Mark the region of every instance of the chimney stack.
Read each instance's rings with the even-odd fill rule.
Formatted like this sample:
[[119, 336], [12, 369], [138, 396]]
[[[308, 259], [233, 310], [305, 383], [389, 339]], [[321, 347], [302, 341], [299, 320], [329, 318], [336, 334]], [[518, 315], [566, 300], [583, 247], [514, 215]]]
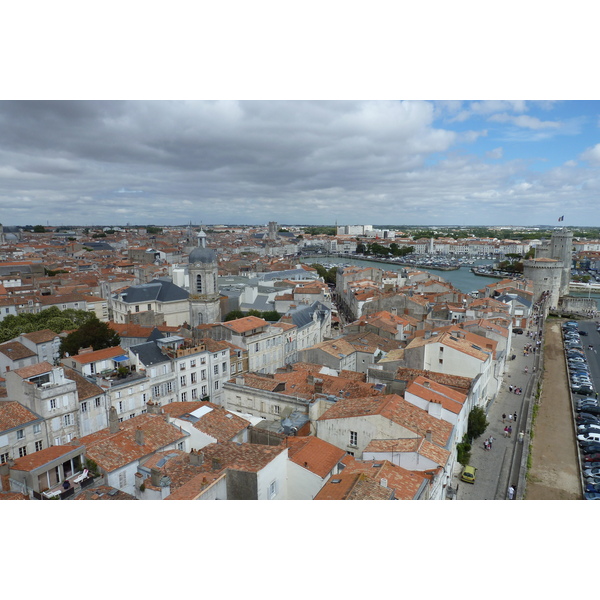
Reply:
[[111, 406], [109, 410], [109, 433], [114, 434], [120, 430], [117, 412], [114, 406]]
[[141, 427], [137, 427], [135, 434], [135, 440], [138, 445], [143, 446], [144, 444], [144, 432]]
[[154, 402], [150, 399], [146, 404], [146, 409], [148, 414], [151, 414], [156, 415], [161, 413], [161, 408], [159, 404]]
[[315, 393], [320, 394], [324, 393], [323, 392], [323, 381], [324, 380], [315, 378], [314, 381], [314, 387]]
[[425, 439], [430, 442], [432, 441], [432, 432], [431, 430], [427, 430], [426, 432]]
[[160, 487], [160, 483], [162, 478], [162, 474], [161, 470], [155, 467], [151, 468], [151, 482], [153, 486]]
[[190, 464], [195, 465], [202, 465], [204, 462], [204, 453], [202, 452], [196, 452], [193, 448], [190, 452]]

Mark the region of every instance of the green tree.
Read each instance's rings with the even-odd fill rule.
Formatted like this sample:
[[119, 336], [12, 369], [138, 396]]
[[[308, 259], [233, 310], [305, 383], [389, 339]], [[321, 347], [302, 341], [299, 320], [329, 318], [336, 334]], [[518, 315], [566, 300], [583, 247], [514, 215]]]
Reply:
[[270, 310], [272, 311], [263, 311], [262, 314], [262, 318], [267, 321], [274, 322], [280, 321], [281, 315], [279, 312], [275, 310]]
[[37, 225], [33, 227], [33, 232], [36, 233], [45, 233], [46, 231], [45, 227], [41, 225]]
[[244, 317], [244, 313], [240, 310], [236, 310], [235, 310], [228, 312], [224, 318], [225, 322], [233, 320]]
[[91, 346], [93, 350], [97, 350], [120, 345], [120, 336], [105, 323], [100, 321], [94, 314], [91, 319], [76, 330], [64, 338], [61, 343], [60, 350], [61, 357], [65, 356], [65, 354], [74, 355], [78, 354], [80, 348], [85, 348]]
[[467, 435], [470, 442], [480, 437], [485, 431], [490, 423], [486, 420], [486, 415], [482, 407], [474, 407], [470, 412], [468, 418], [468, 424]]

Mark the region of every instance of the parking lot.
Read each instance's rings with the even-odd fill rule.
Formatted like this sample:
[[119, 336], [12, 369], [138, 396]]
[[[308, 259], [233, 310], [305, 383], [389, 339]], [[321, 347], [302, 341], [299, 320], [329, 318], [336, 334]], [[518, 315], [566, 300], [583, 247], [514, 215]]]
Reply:
[[[594, 398], [600, 382], [600, 369], [597, 352], [600, 347], [600, 336], [593, 321], [579, 321], [574, 329], [586, 333], [564, 338], [562, 330], [563, 321], [549, 320], [546, 324], [544, 351], [544, 372], [542, 394], [534, 429], [532, 445], [531, 467], [527, 487], [526, 499], [583, 499], [581, 466], [586, 456], [580, 453], [577, 442], [577, 423], [571, 400], [571, 376], [578, 372], [585, 381], [585, 370], [593, 390], [586, 390], [586, 395], [573, 393], [573, 399]], [[571, 343], [571, 353], [564, 346], [569, 337], [579, 339], [579, 343]], [[573, 361], [571, 368], [567, 366], [567, 359], [581, 356], [584, 360]]]

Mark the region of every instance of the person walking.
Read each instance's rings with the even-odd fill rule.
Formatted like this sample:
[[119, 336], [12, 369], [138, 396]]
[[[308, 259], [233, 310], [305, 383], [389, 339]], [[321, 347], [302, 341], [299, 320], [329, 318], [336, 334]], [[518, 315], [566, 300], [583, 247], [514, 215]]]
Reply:
[[505, 423], [506, 415], [504, 412], [502, 415], [502, 423]]
[[488, 440], [489, 447], [490, 451], [492, 448], [492, 444], [494, 440], [494, 439], [491, 435]]
[[515, 488], [511, 485], [508, 490], [508, 499], [513, 501], [515, 493]]
[[513, 419], [516, 424], [517, 418], [517, 414], [516, 411], [513, 415]]

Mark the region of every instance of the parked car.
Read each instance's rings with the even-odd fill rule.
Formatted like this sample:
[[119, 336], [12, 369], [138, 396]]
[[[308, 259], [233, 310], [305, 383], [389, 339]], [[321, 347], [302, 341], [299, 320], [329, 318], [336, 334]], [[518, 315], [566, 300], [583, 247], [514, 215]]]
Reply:
[[600, 500], [600, 492], [585, 492], [584, 495], [585, 500]]
[[592, 386], [588, 384], [572, 384], [571, 386], [571, 390], [578, 394], [583, 395], [589, 396], [590, 394], [594, 393], [594, 390]]
[[600, 420], [598, 417], [590, 416], [590, 417], [579, 419], [581, 418], [576, 418], [576, 423], [578, 426], [583, 425], [595, 425], [599, 427], [600, 427]]
[[588, 475], [593, 475], [593, 473], [586, 473], [588, 470], [599, 469], [600, 471], [600, 461], [595, 461], [597, 462], [588, 462], [583, 465], [584, 473]]
[[600, 406], [596, 405], [584, 405], [580, 406], [576, 404], [575, 405], [575, 411], [578, 413], [582, 413], [600, 415]]
[[515, 334], [523, 334], [523, 329], [521, 328], [513, 328], [512, 331]]
[[584, 490], [584, 492], [600, 492], [600, 484], [586, 484]]
[[587, 336], [588, 334], [587, 332], [583, 330], [579, 330], [578, 332], [580, 335]]
[[600, 426], [592, 424], [581, 424], [583, 425], [578, 425], [577, 430], [579, 434], [583, 434], [587, 433], [598, 432], [600, 433]]
[[600, 444], [592, 442], [581, 442], [579, 443], [582, 454], [587, 455], [600, 453]]

